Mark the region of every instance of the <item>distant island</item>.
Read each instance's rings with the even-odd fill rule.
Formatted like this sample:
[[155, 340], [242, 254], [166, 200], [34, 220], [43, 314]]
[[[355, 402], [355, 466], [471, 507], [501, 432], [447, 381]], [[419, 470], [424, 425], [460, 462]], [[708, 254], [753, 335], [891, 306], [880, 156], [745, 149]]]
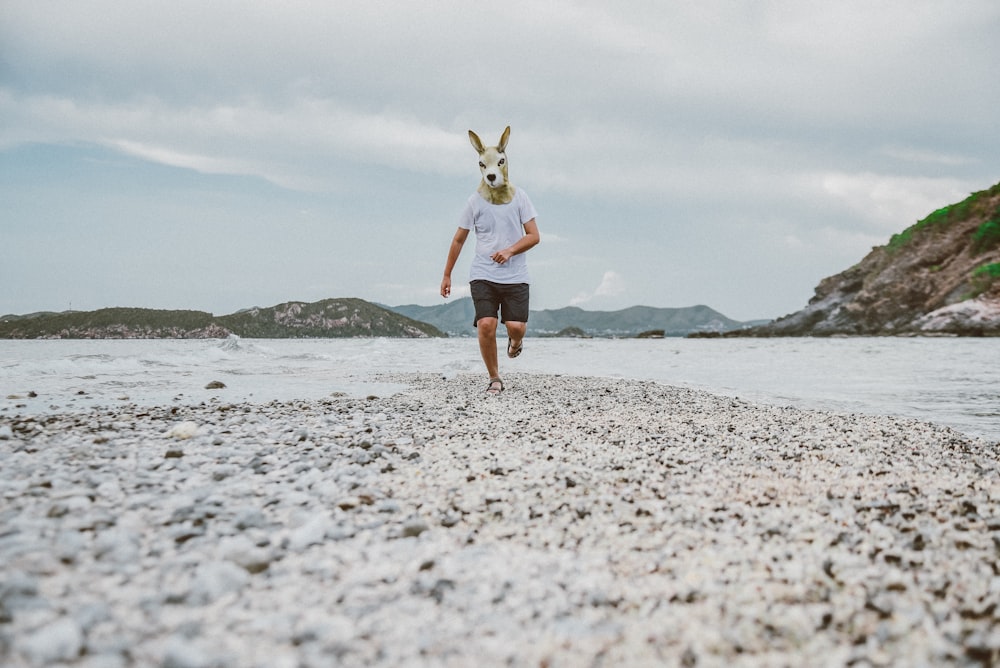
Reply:
[[764, 325], [714, 334], [718, 336], [769, 336], [905, 335], [1000, 336], [1000, 183], [962, 201], [939, 209], [890, 239], [886, 245], [875, 248], [857, 264], [840, 273], [822, 280], [816, 288], [814, 297], [805, 308]]
[[[472, 299], [458, 299], [435, 306], [384, 306], [353, 298], [339, 298], [310, 303], [293, 301], [266, 308], [256, 307], [221, 316], [200, 311], [133, 308], [108, 308], [91, 311], [48, 312], [0, 316], [0, 339], [90, 339], [223, 338], [233, 335], [247, 338], [437, 337], [474, 335]], [[677, 308], [657, 308], [638, 306], [613, 312], [587, 311], [574, 307], [552, 310], [532, 311], [529, 318], [529, 334], [534, 336], [591, 337], [643, 337], [684, 336], [694, 332], [724, 332], [759, 324], [763, 321], [744, 323], [732, 320], [705, 306]]]
[[110, 308], [84, 312], [39, 313], [20, 316], [8, 315], [0, 317], [0, 338], [15, 339], [86, 339], [225, 338], [232, 335], [248, 338], [404, 337], [411, 338], [444, 337], [443, 333], [432, 325], [416, 321], [360, 299], [342, 298], [323, 300], [315, 303], [289, 302], [266, 308], [256, 307], [217, 317], [207, 312], [180, 310], [161, 310], [137, 308]]
[[[576, 307], [529, 311], [528, 334], [534, 336], [593, 337], [616, 337], [629, 338], [644, 335], [649, 339], [654, 331], [662, 336], [681, 337], [698, 332], [722, 333], [763, 324], [766, 320], [742, 322], [731, 319], [707, 306], [699, 305], [690, 307], [664, 308], [636, 306], [614, 311], [589, 311]], [[474, 306], [471, 298], [465, 297], [434, 306], [404, 305], [387, 308], [413, 319], [431, 324], [450, 335], [473, 335]]]

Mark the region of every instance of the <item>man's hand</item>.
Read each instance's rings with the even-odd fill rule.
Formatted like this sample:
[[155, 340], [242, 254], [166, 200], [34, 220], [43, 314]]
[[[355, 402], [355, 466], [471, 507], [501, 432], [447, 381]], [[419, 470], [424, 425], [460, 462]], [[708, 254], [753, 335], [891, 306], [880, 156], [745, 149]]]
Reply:
[[451, 273], [457, 261], [463, 245], [469, 235], [469, 230], [459, 227], [456, 232], [450, 245], [439, 293], [445, 298], [449, 297], [451, 292]]
[[491, 259], [498, 264], [503, 264], [507, 262], [514, 254], [510, 249], [503, 249], [505, 250], [498, 251], [492, 255]]

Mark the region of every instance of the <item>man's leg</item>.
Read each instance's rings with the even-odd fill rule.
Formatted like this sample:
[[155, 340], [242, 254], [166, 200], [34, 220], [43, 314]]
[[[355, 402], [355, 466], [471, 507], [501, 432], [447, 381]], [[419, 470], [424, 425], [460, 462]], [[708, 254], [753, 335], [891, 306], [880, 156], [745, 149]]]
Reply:
[[482, 357], [490, 378], [499, 378], [499, 373], [496, 334], [498, 319], [486, 317], [479, 319], [477, 325], [478, 335], [478, 339]]
[[526, 333], [526, 322], [507, 321], [505, 324], [510, 342], [510, 351], [517, 351], [522, 344], [523, 339]]
[[507, 355], [512, 358], [520, 355], [522, 343], [526, 333], [529, 310], [529, 294], [530, 290], [528, 284], [514, 284], [504, 286], [501, 317], [506, 327], [509, 340]]
[[474, 302], [476, 318], [474, 322], [477, 332], [481, 355], [488, 372], [490, 379], [499, 378], [499, 370], [496, 337], [496, 332], [499, 320], [497, 316], [500, 305], [500, 297], [495, 284], [481, 280], [470, 281], [470, 293]]

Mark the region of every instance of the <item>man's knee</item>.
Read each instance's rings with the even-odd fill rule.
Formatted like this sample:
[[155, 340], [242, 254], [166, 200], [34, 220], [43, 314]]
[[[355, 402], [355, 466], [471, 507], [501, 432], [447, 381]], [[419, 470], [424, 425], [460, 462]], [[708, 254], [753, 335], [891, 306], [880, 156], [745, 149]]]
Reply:
[[513, 321], [509, 321], [505, 324], [509, 336], [511, 336], [516, 339], [523, 338], [526, 332], [526, 323]]
[[487, 335], [495, 335], [498, 324], [498, 319], [494, 318], [480, 318], [477, 323], [477, 328], [480, 334]]

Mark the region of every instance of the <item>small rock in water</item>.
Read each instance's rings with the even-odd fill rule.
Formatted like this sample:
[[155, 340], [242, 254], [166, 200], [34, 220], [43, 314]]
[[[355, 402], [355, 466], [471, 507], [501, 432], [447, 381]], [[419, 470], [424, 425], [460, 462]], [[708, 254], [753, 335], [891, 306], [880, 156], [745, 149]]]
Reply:
[[227, 386], [222, 382], [217, 380], [213, 380], [206, 384], [205, 389], [223, 389]]
[[6, 425], [0, 425], [0, 440], [8, 440], [13, 438], [13, 432], [10, 426]]

